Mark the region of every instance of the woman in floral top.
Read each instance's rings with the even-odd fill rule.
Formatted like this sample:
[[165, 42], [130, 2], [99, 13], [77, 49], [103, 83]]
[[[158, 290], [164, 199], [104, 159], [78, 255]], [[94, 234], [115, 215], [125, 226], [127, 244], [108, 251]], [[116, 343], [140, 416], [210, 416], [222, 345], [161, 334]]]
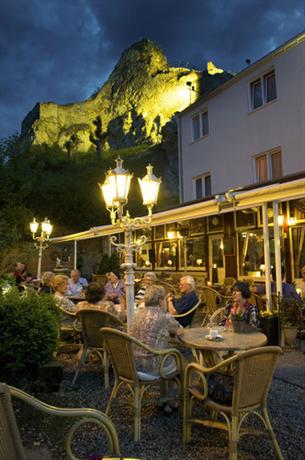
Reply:
[[[165, 289], [162, 286], [154, 285], [146, 288], [144, 299], [145, 308], [138, 309], [132, 324], [130, 334], [131, 335], [151, 348], [159, 350], [165, 349], [169, 347], [168, 342], [171, 334], [182, 335], [183, 329], [175, 319], [167, 312], [166, 295]], [[161, 356], [157, 356], [139, 347], [134, 346], [134, 354], [137, 370], [147, 373], [159, 375], [159, 369], [161, 360]], [[174, 383], [170, 382], [167, 395], [176, 396], [176, 389]], [[164, 407], [164, 412], [169, 415], [176, 406], [168, 402]], [[174, 361], [169, 359], [166, 367], [174, 366]], [[165, 387], [161, 386], [161, 394], [165, 395]]]
[[224, 315], [222, 319], [219, 324], [225, 326], [230, 326], [232, 315], [237, 315], [244, 321], [257, 328], [259, 325], [257, 307], [251, 304], [248, 300], [251, 296], [251, 293], [247, 284], [243, 282], [237, 282], [232, 288], [233, 302], [229, 302], [226, 306]]
[[88, 286], [85, 292], [85, 301], [82, 301], [77, 304], [77, 312], [83, 309], [92, 309], [104, 311], [108, 312], [116, 316], [123, 321], [125, 317], [125, 312], [120, 310], [120, 305], [114, 305], [114, 303], [108, 300], [105, 300], [105, 290], [104, 286], [96, 282], [91, 282]]

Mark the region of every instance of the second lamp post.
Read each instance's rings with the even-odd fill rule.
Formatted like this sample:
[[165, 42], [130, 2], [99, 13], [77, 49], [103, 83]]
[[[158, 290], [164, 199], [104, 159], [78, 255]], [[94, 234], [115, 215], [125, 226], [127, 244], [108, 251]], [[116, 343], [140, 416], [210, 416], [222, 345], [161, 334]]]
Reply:
[[47, 216], [41, 224], [41, 231], [40, 235], [36, 236], [36, 234], [40, 224], [36, 221], [35, 217], [31, 223], [30, 222], [30, 227], [35, 246], [38, 250], [38, 260], [37, 275], [37, 279], [40, 280], [41, 278], [41, 273], [42, 255], [43, 249], [47, 248], [49, 244], [49, 238], [53, 228]]

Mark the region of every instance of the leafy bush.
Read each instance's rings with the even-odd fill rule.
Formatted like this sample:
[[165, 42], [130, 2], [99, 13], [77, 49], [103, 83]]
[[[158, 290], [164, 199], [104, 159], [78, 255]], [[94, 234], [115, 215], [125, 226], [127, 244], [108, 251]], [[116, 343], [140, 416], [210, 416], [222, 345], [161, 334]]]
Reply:
[[25, 369], [30, 370], [35, 368], [39, 365], [48, 362], [51, 358], [53, 353], [57, 348], [59, 333], [59, 323], [54, 300], [52, 295], [40, 295], [34, 291], [27, 291], [22, 295], [20, 295], [17, 288], [13, 286], [5, 295], [0, 294], [0, 353], [1, 369], [14, 373]]
[[302, 311], [304, 307], [301, 301], [295, 299], [295, 298], [288, 296], [284, 296], [279, 299], [279, 318], [282, 325], [300, 326], [302, 319]]

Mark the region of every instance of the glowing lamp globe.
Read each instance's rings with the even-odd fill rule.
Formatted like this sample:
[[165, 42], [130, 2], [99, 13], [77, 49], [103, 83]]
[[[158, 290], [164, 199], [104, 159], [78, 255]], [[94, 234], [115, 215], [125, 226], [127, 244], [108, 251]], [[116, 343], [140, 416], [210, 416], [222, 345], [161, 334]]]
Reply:
[[108, 177], [106, 177], [104, 184], [98, 184], [102, 192], [106, 207], [108, 209], [113, 207], [113, 198], [114, 194]]
[[153, 207], [157, 202], [157, 201], [161, 179], [156, 177], [153, 173], [153, 167], [150, 163], [147, 167], [147, 173], [142, 179], [138, 179], [140, 186], [142, 194], [143, 200], [143, 204], [148, 207]]
[[103, 194], [107, 207], [118, 207], [127, 203], [130, 184], [132, 177], [128, 170], [125, 170], [122, 166], [123, 161], [119, 157], [116, 161], [116, 168], [108, 172], [105, 182], [101, 187]]
[[36, 220], [36, 219], [35, 217], [31, 223], [30, 222], [30, 227], [31, 233], [36, 234], [36, 233], [38, 229], [39, 224]]
[[46, 217], [44, 221], [41, 224], [42, 228], [42, 232], [44, 232], [48, 237], [52, 232], [53, 226], [51, 224], [48, 218]]

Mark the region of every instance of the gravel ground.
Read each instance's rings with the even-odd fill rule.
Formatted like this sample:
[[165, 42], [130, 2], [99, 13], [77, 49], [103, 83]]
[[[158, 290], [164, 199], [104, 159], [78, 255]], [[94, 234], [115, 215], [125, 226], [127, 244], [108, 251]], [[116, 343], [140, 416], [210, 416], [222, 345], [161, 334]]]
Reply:
[[[227, 435], [220, 431], [194, 426], [191, 443], [185, 448], [182, 442], [182, 417], [178, 411], [167, 417], [151, 403], [142, 409], [142, 427], [141, 442], [134, 444], [133, 439], [133, 413], [128, 392], [122, 389], [112, 407], [111, 417], [117, 429], [120, 441], [122, 455], [147, 460], [167, 460], [182, 459], [186, 460], [219, 459], [228, 459], [228, 448]], [[305, 358], [303, 354], [294, 352], [285, 354], [281, 361], [277, 374], [279, 378], [274, 378], [268, 401], [270, 417], [285, 459], [305, 460], [305, 386], [291, 384], [294, 378], [283, 379], [283, 368], [293, 361], [305, 369]], [[19, 402], [15, 403], [17, 419], [24, 445], [30, 450], [29, 460], [59, 460], [66, 459], [63, 444], [63, 434], [71, 424], [71, 420], [43, 415]], [[90, 365], [81, 372], [75, 386], [71, 386], [75, 365], [75, 355], [60, 355], [60, 359], [64, 366], [64, 380], [58, 393], [35, 395], [41, 400], [62, 407], [89, 407], [104, 410], [110, 393], [104, 389], [99, 365]], [[271, 442], [266, 438], [244, 438], [240, 441], [239, 458], [245, 460], [251, 459], [270, 460], [276, 457]], [[86, 458], [93, 454], [101, 455], [107, 451], [106, 442], [93, 427], [88, 425], [88, 430], [84, 430], [77, 435], [76, 452]], [[149, 393], [157, 397], [156, 389]], [[250, 419], [251, 424], [257, 424], [256, 419]]]

